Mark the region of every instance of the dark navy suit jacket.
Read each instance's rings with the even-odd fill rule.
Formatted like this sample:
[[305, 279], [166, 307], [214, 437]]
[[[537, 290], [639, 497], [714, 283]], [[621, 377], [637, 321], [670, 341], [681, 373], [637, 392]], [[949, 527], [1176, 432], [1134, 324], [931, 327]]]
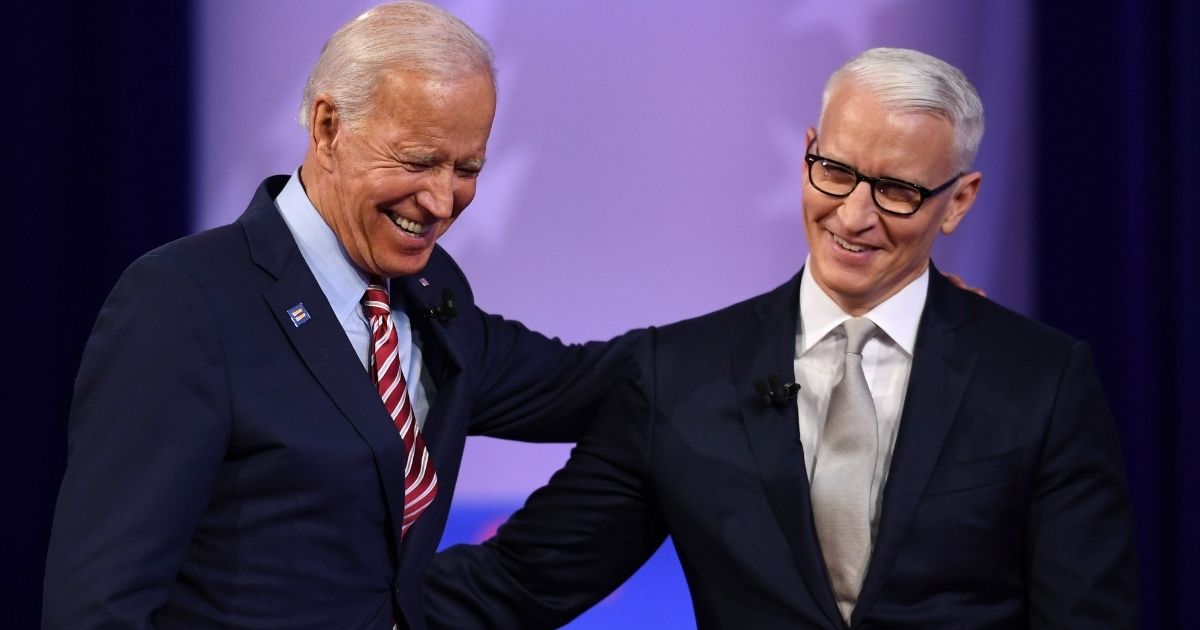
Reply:
[[[404, 447], [375, 389], [273, 203], [287, 177], [266, 180], [237, 222], [171, 243], [140, 258], [125, 272], [101, 311], [80, 367], [70, 421], [68, 465], [58, 501], [47, 564], [43, 621], [47, 628], [385, 628], [424, 625], [422, 574], [443, 532], [467, 433], [537, 441], [577, 439], [591, 418], [584, 408], [606, 391], [621, 373], [620, 353], [602, 344], [569, 347], [477, 309], [463, 273], [439, 247], [422, 274], [393, 280], [392, 300], [406, 309], [423, 343], [423, 360], [437, 387], [423, 433], [439, 478], [439, 496], [400, 542], [404, 470]], [[458, 316], [447, 324], [422, 315], [449, 287], [457, 298]], [[296, 326], [288, 312], [302, 303], [308, 320]]]
[[[614, 392], [592, 431], [577, 447], [567, 465], [482, 547], [457, 546], [435, 558], [428, 575], [431, 628], [533, 628], [558, 626], [609, 593], [670, 535], [680, 558], [700, 628], [844, 628], [828, 581], [815, 531], [795, 405], [769, 406], [757, 395], [754, 382], [773, 374], [786, 381], [792, 373], [800, 275], [771, 292], [712, 314], [653, 331], [639, 352], [636, 368]], [[934, 271], [916, 341], [913, 365], [883, 502], [876, 544], [850, 626], [863, 628], [1135, 628], [1136, 596], [1130, 508], [1115, 430], [1086, 345], [953, 286]]]

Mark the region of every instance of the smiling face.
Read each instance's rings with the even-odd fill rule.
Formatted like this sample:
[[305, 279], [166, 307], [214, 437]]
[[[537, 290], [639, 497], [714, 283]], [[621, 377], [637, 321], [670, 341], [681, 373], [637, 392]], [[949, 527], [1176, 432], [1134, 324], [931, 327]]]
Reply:
[[[810, 270], [817, 283], [845, 312], [856, 316], [865, 313], [902, 289], [925, 271], [937, 231], [952, 233], [974, 200], [982, 176], [977, 172], [967, 173], [946, 191], [925, 201], [914, 215], [890, 216], [876, 209], [868, 183], [861, 182], [848, 197], [836, 198], [816, 190], [808, 183], [808, 171], [804, 168], [803, 199], [805, 228], [810, 251]], [[949, 121], [926, 113], [888, 111], [869, 90], [848, 81], [837, 87], [826, 107], [819, 135], [810, 128], [807, 141], [818, 138], [812, 152], [852, 166], [865, 175], [891, 177], [932, 188], [954, 176], [954, 131]]]
[[482, 168], [496, 103], [492, 79], [485, 72], [455, 80], [436, 80], [414, 73], [395, 71], [386, 74], [364, 119], [352, 128], [338, 116], [335, 104], [324, 94], [314, 100], [311, 143], [301, 173], [307, 194], [357, 266], [369, 274], [390, 277], [415, 274], [425, 267], [435, 243], [474, 198], [477, 176]]

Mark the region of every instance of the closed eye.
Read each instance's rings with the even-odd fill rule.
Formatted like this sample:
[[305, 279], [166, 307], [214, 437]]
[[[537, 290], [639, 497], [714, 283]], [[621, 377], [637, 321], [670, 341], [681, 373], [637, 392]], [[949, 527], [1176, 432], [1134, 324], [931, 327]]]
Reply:
[[914, 204], [919, 203], [921, 199], [921, 192], [907, 183], [881, 178], [876, 185], [876, 190], [879, 194], [888, 199], [893, 201]]
[[428, 170], [436, 165], [436, 160], [426, 160], [420, 159], [416, 160], [408, 159], [401, 161], [401, 165], [406, 169], [413, 172], [422, 172]]
[[455, 171], [461, 177], [471, 179], [476, 178], [483, 169], [484, 161], [481, 159], [472, 159], [457, 165]]

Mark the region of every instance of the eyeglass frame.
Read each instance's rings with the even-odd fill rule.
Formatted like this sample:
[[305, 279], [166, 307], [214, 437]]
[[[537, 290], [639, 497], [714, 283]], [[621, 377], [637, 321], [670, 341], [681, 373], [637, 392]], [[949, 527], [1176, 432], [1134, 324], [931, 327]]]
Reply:
[[[883, 176], [877, 177], [866, 176], [852, 166], [811, 152], [812, 147], [818, 142], [815, 134], [806, 149], [805, 159], [808, 163], [809, 184], [817, 191], [835, 198], [845, 198], [851, 195], [861, 182], [867, 182], [870, 187], [872, 201], [880, 211], [894, 216], [905, 217], [914, 215], [924, 204], [926, 200], [937, 195], [946, 190], [967, 173], [961, 171], [944, 183], [932, 189], [927, 188], [922, 185], [892, 177]], [[877, 186], [880, 182], [889, 182], [910, 187], [919, 193], [920, 199], [913, 211], [907, 213], [894, 211], [883, 207], [876, 197]], [[842, 194], [837, 194], [826, 191], [817, 186], [813, 181], [812, 170], [817, 161], [826, 162], [846, 170], [854, 175], [856, 179], [849, 192]]]

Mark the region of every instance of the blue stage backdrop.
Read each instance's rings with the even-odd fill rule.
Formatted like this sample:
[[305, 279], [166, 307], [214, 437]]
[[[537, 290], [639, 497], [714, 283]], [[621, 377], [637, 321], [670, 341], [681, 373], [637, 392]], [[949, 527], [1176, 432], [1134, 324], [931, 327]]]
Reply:
[[[441, 4], [476, 28], [495, 48], [500, 84], [498, 113], [476, 201], [443, 241], [473, 282], [480, 305], [571, 341], [609, 337], [627, 329], [697, 315], [772, 288], [797, 270], [806, 256], [800, 209], [805, 130], [816, 123], [824, 77], [855, 53], [873, 46], [915, 47], [943, 58], [963, 69], [982, 93], [988, 127], [977, 165], [985, 174], [981, 197], [959, 232], [939, 245], [935, 257], [941, 268], [961, 274], [1011, 308], [1030, 311], [1031, 210], [1027, 186], [1030, 148], [1029, 33], [1026, 3], [979, 0], [874, 0], [850, 3], [768, 0], [740, 3], [672, 0], [660, 2], [463, 0]], [[374, 2], [264, 1], [197, 3], [194, 61], [195, 129], [194, 229], [224, 224], [238, 216], [264, 175], [291, 172], [302, 159], [307, 137], [295, 120], [303, 83], [328, 34]], [[518, 445], [473, 437], [468, 447], [445, 544], [481, 540], [564, 461], [568, 447]], [[681, 570], [669, 544], [630, 582], [575, 623], [571, 628], [654, 627], [694, 626]]]

